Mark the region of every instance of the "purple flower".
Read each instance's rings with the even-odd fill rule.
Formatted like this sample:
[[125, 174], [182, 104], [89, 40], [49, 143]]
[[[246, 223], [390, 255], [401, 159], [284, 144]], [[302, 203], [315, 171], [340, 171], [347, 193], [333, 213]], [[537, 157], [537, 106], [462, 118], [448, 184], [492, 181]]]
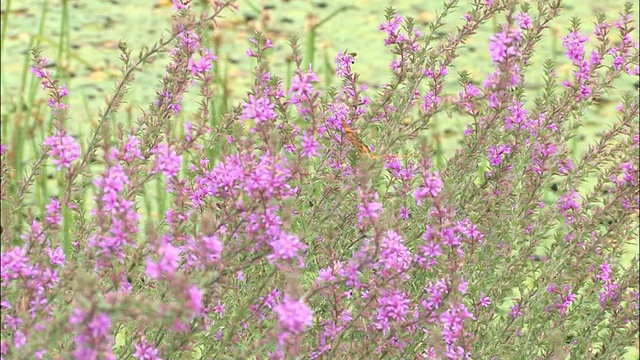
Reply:
[[396, 13], [395, 13], [392, 18], [387, 19], [387, 22], [379, 24], [378, 31], [383, 31], [388, 35], [384, 42], [385, 46], [392, 45], [390, 44], [398, 43], [402, 42], [403, 38], [399, 33], [399, 29], [402, 22], [403, 18]]
[[423, 199], [430, 197], [436, 197], [442, 190], [443, 183], [437, 170], [432, 173], [428, 173], [424, 178], [424, 185], [419, 187], [413, 194], [415, 198], [418, 205], [421, 205]]
[[519, 308], [519, 304], [515, 304], [510, 307], [510, 316], [515, 319], [517, 317], [522, 315], [522, 313]]
[[401, 322], [405, 320], [405, 316], [409, 314], [411, 302], [406, 293], [396, 290], [393, 291], [383, 291], [377, 301], [378, 305], [376, 310], [377, 312], [376, 318], [374, 325], [376, 328], [385, 332], [390, 329], [390, 324], [396, 322]]
[[301, 155], [307, 157], [312, 158], [318, 154], [318, 149], [320, 146], [319, 142], [315, 138], [311, 131], [305, 131], [303, 135], [301, 140], [302, 150]]
[[510, 154], [511, 152], [511, 148], [506, 145], [502, 144], [498, 146], [490, 146], [488, 151], [488, 155], [489, 161], [491, 166], [497, 166], [501, 164], [502, 162], [502, 155], [505, 154]]
[[162, 246], [160, 251], [162, 255], [158, 262], [154, 262], [148, 259], [147, 264], [146, 270], [146, 274], [150, 277], [154, 279], [160, 279], [164, 273], [169, 277], [172, 277], [178, 267], [180, 258], [180, 250], [172, 245], [167, 243]]
[[383, 238], [380, 245], [380, 256], [379, 263], [386, 270], [392, 269], [396, 272], [401, 273], [408, 270], [412, 260], [410, 251], [404, 246], [402, 237], [395, 232], [390, 230]]
[[326, 121], [327, 127], [334, 129], [341, 129], [343, 121], [348, 123], [349, 113], [349, 108], [342, 102], [335, 104], [328, 104], [326, 112]]
[[555, 306], [558, 310], [560, 314], [565, 315], [569, 306], [575, 301], [577, 297], [574, 293], [570, 292], [569, 291], [566, 295], [561, 298], [559, 302], [555, 304]]
[[74, 308], [73, 312], [72, 313], [69, 317], [69, 323], [74, 325], [78, 325], [84, 322], [85, 316], [84, 312], [79, 308]]
[[420, 248], [421, 251], [423, 255], [428, 256], [426, 257], [434, 258], [443, 254], [441, 249], [438, 243], [431, 240], [425, 245]]
[[55, 250], [50, 249], [52, 248], [47, 248], [46, 251], [49, 257], [51, 265], [54, 266], [58, 265], [59, 266], [64, 267], [65, 257], [65, 255], [61, 247], [58, 246]]
[[[260, 157], [259, 163], [253, 166], [248, 172], [244, 171], [243, 177], [240, 181], [240, 188], [244, 189], [250, 197], [266, 199], [276, 196], [281, 196], [285, 197], [291, 195], [291, 189], [288, 184], [291, 177], [291, 171], [286, 160], [281, 160], [267, 153]], [[242, 164], [243, 167], [247, 165]]]
[[489, 297], [484, 295], [485, 294], [481, 293], [479, 303], [479, 305], [485, 308], [488, 308], [491, 303], [491, 301]]
[[17, 246], [7, 252], [2, 251], [0, 258], [0, 278], [3, 282], [7, 282], [20, 276], [28, 276], [30, 272], [29, 260], [26, 255], [26, 249]]
[[482, 244], [485, 235], [477, 229], [477, 225], [473, 224], [470, 219], [466, 218], [458, 223], [458, 230], [470, 240], [472, 241], [476, 241], [481, 244]]
[[531, 19], [528, 13], [521, 12], [517, 14], [517, 20], [520, 28], [523, 29], [529, 29], [532, 25]]
[[213, 262], [217, 261], [221, 259], [221, 255], [224, 246], [217, 236], [212, 235], [210, 236], [203, 236], [201, 240], [203, 247], [206, 252], [207, 256], [207, 260]]
[[582, 36], [579, 32], [575, 31], [568, 34], [563, 39], [563, 45], [566, 49], [566, 56], [576, 65], [580, 65], [582, 61], [584, 54], [584, 43], [588, 41], [589, 38]]
[[403, 205], [400, 210], [399, 218], [403, 220], [405, 220], [409, 219], [411, 210], [407, 208], [407, 207]]
[[37, 63], [35, 67], [30, 67], [30, 71], [38, 78], [44, 79], [45, 78], [49, 78], [51, 75], [51, 73], [45, 70], [45, 65], [50, 62], [49, 61], [49, 60], [45, 58], [41, 58], [39, 62]]
[[350, 260], [348, 264], [344, 267], [339, 267], [338, 272], [339, 276], [346, 278], [345, 285], [352, 287], [359, 288], [361, 285], [359, 278], [361, 274], [359, 270], [359, 265], [356, 261]]
[[336, 72], [337, 76], [341, 78], [345, 78], [351, 75], [351, 65], [355, 63], [355, 59], [351, 56], [342, 52], [339, 52], [335, 59], [336, 67]]
[[214, 313], [219, 315], [222, 316], [225, 314], [226, 310], [224, 305], [220, 299], [218, 299], [217, 304], [214, 305], [212, 309]]
[[440, 233], [439, 236], [442, 240], [441, 240], [443, 244], [450, 246], [459, 246], [461, 242], [460, 241], [460, 237], [456, 232], [456, 228], [450, 227], [444, 227], [440, 229]]
[[620, 284], [611, 282], [603, 284], [603, 289], [598, 293], [599, 297], [599, 302], [602, 309], [606, 309], [607, 305], [615, 307], [619, 305], [620, 301], [619, 297], [620, 293]]
[[6, 314], [6, 318], [4, 321], [5, 326], [14, 331], [18, 329], [19, 327], [23, 322], [23, 321], [20, 317], [14, 316], [8, 314], [7, 316]]
[[564, 175], [568, 174], [568, 173], [574, 169], [574, 165], [572, 159], [569, 157], [565, 158], [563, 158], [558, 160], [558, 170], [559, 174]]
[[[62, 85], [55, 88], [55, 93], [54, 97], [50, 98], [48, 102], [48, 106], [55, 109], [68, 109], [68, 105], [62, 102], [61, 101], [62, 98], [68, 95], [68, 90], [65, 84]], [[44, 84], [45, 80], [44, 82], [43, 80], [43, 86]]]
[[312, 64], [309, 64], [309, 68], [306, 74], [298, 70], [291, 80], [291, 86], [289, 89], [291, 100], [292, 103], [296, 104], [300, 103], [305, 96], [310, 96], [314, 94], [313, 83], [319, 82], [319, 79], [312, 69]]
[[109, 330], [111, 326], [111, 321], [107, 314], [103, 313], [100, 313], [91, 320], [88, 324], [88, 329], [90, 330], [91, 334], [94, 338], [105, 337], [109, 335]]
[[424, 309], [433, 313], [430, 315], [434, 316], [433, 311], [439, 309], [445, 297], [449, 290], [446, 282], [443, 278], [434, 283], [430, 281], [429, 285], [425, 288], [425, 292], [428, 296], [427, 298], [422, 300], [422, 305]]
[[526, 119], [527, 111], [523, 107], [524, 104], [520, 101], [514, 100], [512, 105], [508, 107], [510, 114], [505, 117], [505, 124], [506, 122], [505, 128], [508, 129], [516, 128], [519, 129], [523, 128], [526, 123]]
[[[196, 51], [198, 47], [199, 41], [199, 36], [195, 31], [191, 30], [181, 31], [177, 37], [180, 43], [179, 47], [181, 47], [184, 51], [188, 53], [192, 53]], [[179, 26], [182, 27], [182, 25]]]
[[377, 200], [377, 192], [374, 197], [375, 201], [369, 201], [365, 200], [358, 205], [358, 223], [362, 224], [365, 219], [372, 221], [377, 220], [383, 211], [383, 206]]
[[312, 319], [313, 311], [301, 300], [292, 300], [287, 296], [285, 296], [283, 301], [277, 304], [273, 307], [273, 311], [277, 314], [279, 328], [282, 332], [294, 334], [300, 334], [304, 332], [306, 328], [312, 325]]
[[193, 77], [198, 75], [202, 76], [206, 75], [206, 73], [210, 71], [212, 67], [212, 62], [217, 60], [217, 57], [210, 52], [209, 50], [205, 49], [200, 59], [196, 61], [192, 58], [189, 59], [189, 63], [187, 69], [192, 72]]
[[622, 168], [623, 176], [623, 180], [632, 186], [636, 186], [637, 185], [638, 177], [638, 170], [636, 166], [633, 162], [626, 162], [620, 165], [621, 170]]
[[56, 198], [51, 198], [49, 203], [45, 207], [46, 212], [45, 223], [47, 225], [60, 225], [62, 222], [62, 218], [60, 212], [61, 207], [59, 202]]
[[158, 350], [143, 340], [138, 343], [135, 343], [134, 346], [135, 352], [131, 355], [135, 358], [139, 360], [162, 360], [158, 355]]
[[155, 159], [155, 163], [154, 172], [162, 172], [167, 178], [171, 178], [177, 175], [179, 171], [182, 160], [182, 156], [177, 155], [177, 154], [174, 150], [170, 150], [168, 144], [160, 144], [154, 149], [153, 153], [156, 155]]
[[277, 115], [274, 110], [276, 106], [266, 97], [261, 97], [257, 98], [253, 95], [249, 95], [248, 102], [244, 102], [242, 105], [243, 110], [240, 119], [249, 120], [254, 120], [257, 126], [265, 123], [276, 119]]
[[434, 111], [441, 102], [441, 99], [436, 95], [434, 91], [430, 91], [426, 93], [422, 99], [422, 109], [426, 112]]
[[336, 277], [334, 276], [334, 272], [332, 268], [328, 267], [329, 268], [324, 268], [319, 270], [316, 280], [317, 283], [324, 283], [336, 280]]
[[492, 59], [495, 64], [501, 63], [508, 57], [518, 56], [520, 52], [519, 46], [521, 41], [521, 34], [519, 29], [512, 29], [504, 28], [502, 32], [494, 34], [490, 38], [489, 51]]
[[275, 240], [270, 242], [270, 246], [272, 247], [272, 253], [266, 257], [269, 261], [282, 260], [286, 260], [298, 257], [298, 252], [302, 250], [306, 249], [306, 245], [300, 242], [299, 238], [297, 236], [284, 233], [281, 233]]
[[459, 338], [463, 335], [463, 322], [469, 318], [473, 318], [473, 314], [470, 313], [465, 305], [461, 303], [454, 304], [440, 315], [440, 320], [443, 328], [441, 335], [447, 345], [454, 345]]
[[600, 266], [600, 270], [596, 276], [596, 278], [600, 280], [604, 283], [610, 283], [612, 278], [611, 277], [612, 270], [608, 262], [606, 261]]
[[579, 211], [580, 205], [577, 200], [579, 199], [579, 195], [575, 190], [571, 190], [565, 194], [560, 197], [557, 202], [557, 207], [560, 214], [566, 218], [567, 223], [573, 223], [575, 214]]
[[119, 197], [118, 194], [123, 190], [125, 185], [129, 183], [129, 180], [122, 167], [119, 163], [110, 167], [106, 171], [104, 176], [99, 176], [94, 180], [94, 184], [98, 190], [102, 192], [100, 200], [103, 201], [107, 211], [112, 211], [116, 206], [119, 201]]
[[26, 344], [27, 340], [27, 338], [24, 332], [18, 330], [18, 331], [15, 332], [13, 336], [14, 340], [14, 346], [17, 350], [18, 349], [22, 347]]
[[186, 306], [196, 314], [198, 314], [201, 312], [203, 304], [202, 305], [203, 293], [197, 286], [193, 285], [189, 287], [188, 292], [188, 301]]
[[154, 102], [154, 105], [157, 107], [163, 106], [170, 110], [177, 116], [182, 109], [181, 102], [183, 98], [183, 93], [173, 93], [167, 89], [163, 89], [159, 94], [159, 101], [157, 98]]
[[60, 170], [64, 167], [70, 168], [71, 162], [79, 158], [81, 154], [79, 145], [74, 138], [58, 130], [57, 130], [55, 135], [45, 138], [43, 145], [50, 147], [49, 154], [53, 159], [53, 163], [57, 165], [57, 169]]
[[73, 314], [69, 319], [70, 323], [77, 326], [76, 335], [74, 338], [76, 349], [73, 354], [75, 359], [97, 359], [100, 353], [104, 359], [115, 359], [112, 353], [113, 343], [113, 338], [110, 333], [111, 321], [106, 313], [101, 313], [95, 314], [85, 324], [86, 316], [81, 309], [75, 308]]

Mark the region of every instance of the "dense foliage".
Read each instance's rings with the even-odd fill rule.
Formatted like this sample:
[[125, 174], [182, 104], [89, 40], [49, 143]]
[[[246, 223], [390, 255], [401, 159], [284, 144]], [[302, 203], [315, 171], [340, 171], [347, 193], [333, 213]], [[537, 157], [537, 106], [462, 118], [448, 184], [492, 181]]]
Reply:
[[[38, 150], [38, 159], [21, 172], [10, 165], [17, 139], [2, 134], [2, 329], [0, 353], [3, 359], [265, 359], [324, 358], [452, 359], [621, 359], [638, 336], [638, 260], [622, 261], [638, 234], [638, 94], [618, 98], [617, 119], [594, 145], [578, 155], [568, 145], [583, 125], [581, 116], [622, 77], [638, 76], [638, 43], [634, 41], [631, 5], [612, 23], [600, 14], [593, 34], [584, 34], [577, 19], [561, 38], [573, 73], [566, 79], [558, 77], [553, 59], [536, 66], [544, 71], [530, 74], [532, 56], [543, 32], [558, 15], [561, 1], [540, 1], [535, 8], [515, 0], [475, 0], [456, 31], [439, 40], [434, 36], [458, 1], [449, 0], [429, 28], [420, 31], [411, 20], [389, 9], [379, 27], [393, 56], [389, 81], [371, 98], [357, 75], [358, 67], [367, 65], [367, 54], [339, 53], [334, 60], [340, 87], [322, 89], [312, 64], [304, 64], [296, 39], [290, 41], [295, 71], [288, 82], [271, 73], [266, 58], [273, 43], [257, 32], [246, 54], [256, 60], [254, 85], [241, 104], [222, 116], [211, 112], [217, 99], [212, 68], [217, 58], [200, 40], [209, 23], [233, 4], [216, 1], [209, 14], [196, 15], [188, 2], [176, 1], [171, 36], [135, 57], [121, 41], [122, 75], [88, 138], [76, 138], [64, 126], [74, 115], [67, 105], [68, 91], [47, 68], [47, 60], [34, 50], [32, 71], [49, 95], [53, 128]], [[480, 85], [465, 71], [458, 71], [459, 93], [445, 94], [444, 83], [460, 50], [481, 25], [494, 20], [497, 26], [488, 46], [494, 69]], [[120, 107], [137, 72], [167, 48], [170, 60], [154, 102], [129, 126], [118, 120]], [[456, 155], [443, 161], [426, 135], [436, 114], [471, 118]], [[187, 122], [176, 124], [184, 93], [192, 88], [200, 92], [200, 110]], [[35, 202], [47, 166], [58, 182], [58, 195]], [[533, 96], [524, 89], [529, 76], [544, 76], [545, 86]]]

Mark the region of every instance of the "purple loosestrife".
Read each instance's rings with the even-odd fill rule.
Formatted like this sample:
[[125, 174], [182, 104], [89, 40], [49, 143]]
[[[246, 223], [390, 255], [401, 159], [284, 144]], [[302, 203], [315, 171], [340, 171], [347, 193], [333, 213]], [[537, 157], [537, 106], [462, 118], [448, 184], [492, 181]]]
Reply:
[[575, 215], [580, 209], [580, 205], [578, 201], [578, 193], [574, 190], [566, 194], [561, 196], [557, 203], [558, 203], [558, 209], [560, 214], [565, 217], [567, 225], [572, 224], [575, 220]]
[[58, 80], [51, 77], [52, 75], [49, 71], [45, 70], [45, 67], [49, 61], [47, 59], [37, 56], [35, 60], [35, 67], [31, 67], [31, 72], [35, 74], [36, 77], [41, 79], [43, 88], [45, 90], [49, 90], [51, 95], [48, 104], [52, 108], [54, 116], [57, 120], [62, 121], [68, 109], [68, 105], [63, 102], [63, 99], [68, 96], [68, 90], [66, 85], [58, 85]]
[[307, 73], [303, 73], [299, 68], [291, 79], [291, 84], [289, 88], [289, 101], [297, 107], [301, 116], [305, 114], [301, 103], [308, 102], [319, 95], [318, 91], [314, 89], [313, 84], [319, 82], [319, 78], [314, 72], [310, 63]]
[[305, 131], [301, 139], [301, 145], [302, 149], [301, 154], [302, 156], [311, 158], [317, 156], [321, 146], [317, 139], [315, 137], [313, 133]]
[[188, 267], [195, 267], [202, 270], [219, 262], [222, 256], [224, 245], [215, 234], [210, 235], [205, 235], [199, 236], [197, 240], [190, 238], [187, 242], [186, 248], [188, 252], [185, 258]]
[[163, 173], [167, 179], [175, 177], [178, 174], [182, 160], [182, 157], [178, 155], [175, 151], [171, 150], [168, 145], [164, 144], [160, 144], [152, 151], [155, 156], [155, 166], [154, 171]]
[[554, 303], [552, 307], [548, 307], [546, 311], [551, 311], [554, 307], [560, 315], [566, 315], [569, 307], [577, 299], [577, 295], [570, 291], [572, 286], [567, 285], [563, 285], [560, 290], [555, 284], [551, 284], [547, 289], [547, 292], [556, 294], [558, 297], [558, 301]]
[[73, 137], [67, 135], [60, 131], [56, 131], [55, 135], [47, 137], [43, 143], [43, 145], [50, 148], [49, 155], [53, 158], [53, 162], [57, 167], [58, 170], [71, 167], [71, 162], [79, 158], [80, 156], [80, 147]]
[[378, 329], [383, 331], [384, 334], [389, 330], [391, 325], [395, 323], [402, 323], [410, 311], [410, 301], [405, 293], [395, 290], [397, 291], [385, 292], [380, 294], [377, 300], [377, 306], [376, 310], [377, 314], [376, 320], [373, 325]]
[[146, 274], [153, 279], [160, 279], [165, 277], [170, 278], [174, 275], [178, 267], [181, 253], [179, 249], [165, 242], [159, 249], [158, 260], [156, 263], [150, 259], [147, 260]]
[[509, 57], [514, 57], [520, 55], [519, 42], [520, 44], [522, 38], [520, 29], [516, 28], [512, 29], [504, 28], [502, 32], [491, 35], [489, 49], [492, 60], [496, 65], [502, 63]]
[[438, 171], [434, 171], [433, 173], [428, 175], [424, 177], [424, 185], [416, 190], [414, 194], [418, 205], [421, 205], [422, 200], [427, 197], [435, 197], [441, 192], [442, 188], [442, 181], [440, 180]]
[[436, 257], [443, 255], [442, 249], [439, 243], [435, 241], [436, 237], [436, 232], [427, 225], [427, 229], [424, 234], [423, 237], [425, 241], [425, 244], [419, 247], [418, 252], [416, 255], [416, 261], [419, 265], [427, 270], [436, 264]]
[[203, 49], [200, 59], [196, 61], [193, 57], [189, 59], [188, 70], [191, 70], [193, 77], [201, 77], [206, 75], [212, 68], [212, 62], [217, 60], [217, 57], [211, 53], [208, 49]]
[[162, 360], [158, 355], [158, 350], [151, 345], [146, 343], [145, 341], [143, 341], [134, 344], [135, 351], [132, 356], [138, 360]]
[[[589, 39], [580, 35], [576, 30], [575, 32], [569, 33], [563, 40], [563, 45], [566, 49], [566, 56], [571, 60], [574, 65], [578, 66], [578, 70], [574, 71], [575, 80], [579, 89], [578, 95], [576, 100], [588, 99], [591, 95], [591, 88], [589, 84], [592, 68], [599, 65], [601, 61], [601, 57], [597, 52], [593, 51], [589, 60], [590, 61], [583, 61], [585, 52], [583, 43], [587, 42]], [[571, 83], [567, 81], [564, 85], [571, 86]]]
[[312, 311], [305, 303], [300, 300], [292, 300], [285, 296], [283, 301], [274, 306], [273, 309], [277, 316], [278, 325], [281, 331], [281, 335], [279, 339], [282, 343], [286, 342], [287, 338], [292, 335], [297, 335], [303, 333], [306, 329], [308, 327], [312, 325]]
[[583, 59], [585, 50], [583, 44], [588, 41], [588, 38], [583, 36], [577, 32], [571, 32], [563, 38], [563, 45], [566, 49], [566, 56], [572, 61], [574, 65], [580, 65]]
[[249, 101], [243, 104], [243, 109], [242, 114], [240, 118], [247, 120], [254, 120], [257, 126], [259, 126], [270, 121], [276, 120], [277, 116], [274, 110], [275, 109], [275, 105], [271, 103], [267, 97], [257, 97], [253, 95], [249, 95]]
[[300, 242], [299, 238], [295, 235], [281, 234], [274, 239], [270, 241], [269, 245], [271, 246], [272, 250], [271, 254], [267, 256], [268, 261], [287, 260], [297, 258], [301, 268], [304, 263], [304, 259], [298, 255], [300, 251], [306, 249], [306, 245]]
[[59, 226], [62, 222], [62, 218], [60, 214], [61, 207], [60, 203], [57, 199], [51, 198], [50, 202], [45, 206], [46, 212], [45, 225], [57, 225]]
[[135, 209], [135, 202], [124, 198], [125, 190], [130, 183], [130, 175], [125, 172], [127, 163], [137, 156], [138, 152], [136, 138], [129, 138], [125, 152], [112, 148], [109, 160], [113, 165], [108, 167], [104, 175], [96, 177], [94, 184], [98, 190], [95, 200], [100, 206], [92, 212], [96, 218], [108, 218], [112, 220], [102, 223], [100, 231], [90, 237], [87, 245], [91, 250], [97, 252], [98, 260], [96, 264], [97, 268], [105, 268], [109, 266], [109, 262], [114, 258], [121, 262], [125, 259], [124, 245], [135, 246], [135, 239], [133, 235], [138, 232], [138, 215]]
[[83, 359], [116, 359], [111, 349], [113, 345], [111, 336], [110, 335], [111, 321], [107, 314], [103, 313], [99, 313], [94, 315], [84, 313], [81, 309], [76, 309], [72, 317], [70, 317], [69, 322], [76, 327], [77, 334], [74, 338], [76, 348], [73, 354], [74, 358], [78, 360]]
[[388, 35], [384, 42], [385, 46], [387, 46], [398, 43], [401, 43], [404, 37], [399, 31], [401, 25], [404, 19], [396, 13], [394, 13], [392, 18], [388, 19], [388, 21], [379, 25], [378, 30], [383, 31]]
[[504, 154], [510, 154], [512, 149], [508, 146], [502, 144], [496, 147], [493, 146], [489, 147], [488, 157], [490, 165], [493, 166], [497, 166], [501, 164], [502, 164], [502, 158]]
[[464, 323], [466, 319], [474, 319], [473, 315], [468, 310], [465, 305], [460, 303], [461, 304], [452, 304], [452, 306], [441, 314], [439, 320], [442, 327], [442, 338], [446, 345], [446, 356], [450, 359], [456, 359], [469, 357], [470, 353], [465, 351], [464, 347], [457, 345], [466, 334], [464, 334]]
[[372, 223], [378, 219], [384, 210], [382, 206], [378, 201], [378, 195], [376, 192], [372, 197], [367, 195], [362, 189], [359, 189], [359, 194], [362, 202], [358, 206], [358, 223], [365, 226]]
[[[1, 358], [29, 357], [169, 359], [178, 358], [418, 358], [422, 359], [561, 358], [580, 356], [621, 359], [638, 330], [637, 264], [621, 255], [638, 231], [638, 102], [632, 95], [619, 98], [616, 82], [638, 72], [636, 32], [630, 5], [612, 25], [599, 13], [593, 35], [574, 22], [559, 36], [570, 70], [564, 72], [551, 60], [539, 65], [533, 55], [560, 8], [561, 0], [528, 4], [514, 0], [470, 3], [455, 31], [438, 37], [458, 1], [448, 1], [422, 32], [413, 21], [389, 9], [379, 28], [390, 53], [390, 80], [371, 95], [357, 70], [369, 60], [343, 50], [320, 76], [335, 76], [341, 84], [328, 90], [319, 81], [320, 64], [303, 64], [296, 39], [291, 40], [293, 71], [282, 80], [268, 61], [279, 47], [257, 32], [246, 54], [255, 65], [252, 89], [231, 89], [245, 97], [232, 111], [223, 111], [222, 79], [213, 78], [223, 29], [213, 35], [214, 50], [209, 48], [209, 25], [229, 2], [211, 1], [208, 14], [196, 15], [189, 1], [175, 0], [170, 37], [133, 59], [122, 42], [123, 75], [83, 153], [64, 125], [69, 110], [67, 89], [54, 81], [42, 58], [35, 56], [34, 75], [43, 82], [54, 117], [52, 134], [46, 134], [44, 151], [25, 175], [13, 173], [19, 145], [2, 138], [2, 216], [0, 352]], [[133, 75], [159, 51], [167, 51], [169, 62], [153, 102], [129, 128], [112, 115], [118, 109]], [[568, 145], [606, 94], [619, 105], [609, 128], [587, 150], [574, 152]], [[486, 74], [469, 73], [456, 58], [469, 55], [464, 48], [481, 26], [494, 20], [496, 30], [485, 49], [492, 67], [482, 87], [476, 86]], [[455, 155], [441, 154], [432, 122], [447, 123], [449, 117], [468, 124]], [[58, 194], [44, 191], [42, 165], [49, 156], [60, 173]], [[185, 114], [188, 89], [198, 84], [199, 110]], [[574, 342], [556, 337], [575, 333]], [[97, 166], [91, 160], [102, 154], [103, 163]], [[533, 78], [543, 81], [543, 86], [530, 86]]]
[[336, 57], [335, 61], [336, 65], [336, 73], [339, 78], [346, 78], [352, 75], [351, 65], [355, 64], [355, 58], [351, 55], [340, 52]]
[[380, 253], [378, 263], [382, 268], [384, 274], [389, 271], [399, 273], [403, 273], [407, 271], [412, 263], [411, 254], [408, 249], [404, 246], [403, 241], [400, 235], [390, 230], [383, 238], [380, 244]]

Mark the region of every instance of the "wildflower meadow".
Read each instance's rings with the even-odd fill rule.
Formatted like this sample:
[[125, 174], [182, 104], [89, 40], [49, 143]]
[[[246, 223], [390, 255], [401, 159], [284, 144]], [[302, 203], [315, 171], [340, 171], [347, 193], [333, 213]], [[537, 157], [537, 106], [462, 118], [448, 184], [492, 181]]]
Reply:
[[[501, 359], [633, 359], [638, 357], [639, 277], [639, 51], [636, 7], [628, 2], [613, 12], [595, 9], [590, 18], [573, 17], [569, 1], [480, 0], [425, 2], [434, 16], [422, 21], [413, 11], [380, 6], [369, 29], [381, 40], [367, 45], [386, 52], [382, 72], [371, 68], [381, 57], [355, 49], [365, 46], [363, 39], [334, 52], [320, 46], [321, 31], [339, 31], [359, 9], [349, 4], [314, 20], [302, 36], [261, 28], [238, 36], [243, 48], [231, 55], [217, 32], [229, 17], [249, 11], [267, 15], [265, 1], [173, 0], [169, 25], [145, 46], [132, 47], [126, 37], [110, 39], [119, 53], [111, 88], [92, 98], [67, 85], [82, 56], [72, 53], [74, 27], [68, 21], [73, 2], [62, 1], [60, 32], [25, 43], [24, 72], [8, 70], [12, 53], [3, 47], [1, 142], [1, 359]], [[2, 39], [7, 45], [18, 5], [3, 0]], [[231, 80], [226, 71], [232, 58], [251, 67]], [[160, 62], [163, 66], [151, 83], [135, 82]], [[459, 136], [447, 140], [447, 127], [460, 124]], [[134, 94], [148, 96], [148, 103], [131, 102]], [[6, 84], [12, 78], [21, 84], [18, 91]], [[601, 129], [588, 134], [591, 121]], [[283, 1], [280, 10], [296, 1]]]

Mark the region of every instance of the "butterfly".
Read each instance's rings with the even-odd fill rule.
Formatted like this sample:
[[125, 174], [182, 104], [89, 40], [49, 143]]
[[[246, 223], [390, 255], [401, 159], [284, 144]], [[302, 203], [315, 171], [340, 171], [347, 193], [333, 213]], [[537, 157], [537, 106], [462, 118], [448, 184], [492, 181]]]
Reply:
[[[380, 157], [372, 153], [370, 149], [359, 137], [354, 129], [348, 126], [344, 120], [341, 120], [342, 128], [348, 140], [356, 150], [359, 153], [363, 154], [367, 156], [371, 159], [376, 159]], [[405, 157], [398, 154], [388, 154], [383, 157], [385, 160], [394, 159], [400, 159]]]
[[366, 155], [373, 159], [377, 157], [373, 154], [372, 154], [369, 148], [358, 136], [355, 130], [349, 127], [344, 120], [341, 120], [343, 130], [347, 137], [347, 139], [358, 152]]

